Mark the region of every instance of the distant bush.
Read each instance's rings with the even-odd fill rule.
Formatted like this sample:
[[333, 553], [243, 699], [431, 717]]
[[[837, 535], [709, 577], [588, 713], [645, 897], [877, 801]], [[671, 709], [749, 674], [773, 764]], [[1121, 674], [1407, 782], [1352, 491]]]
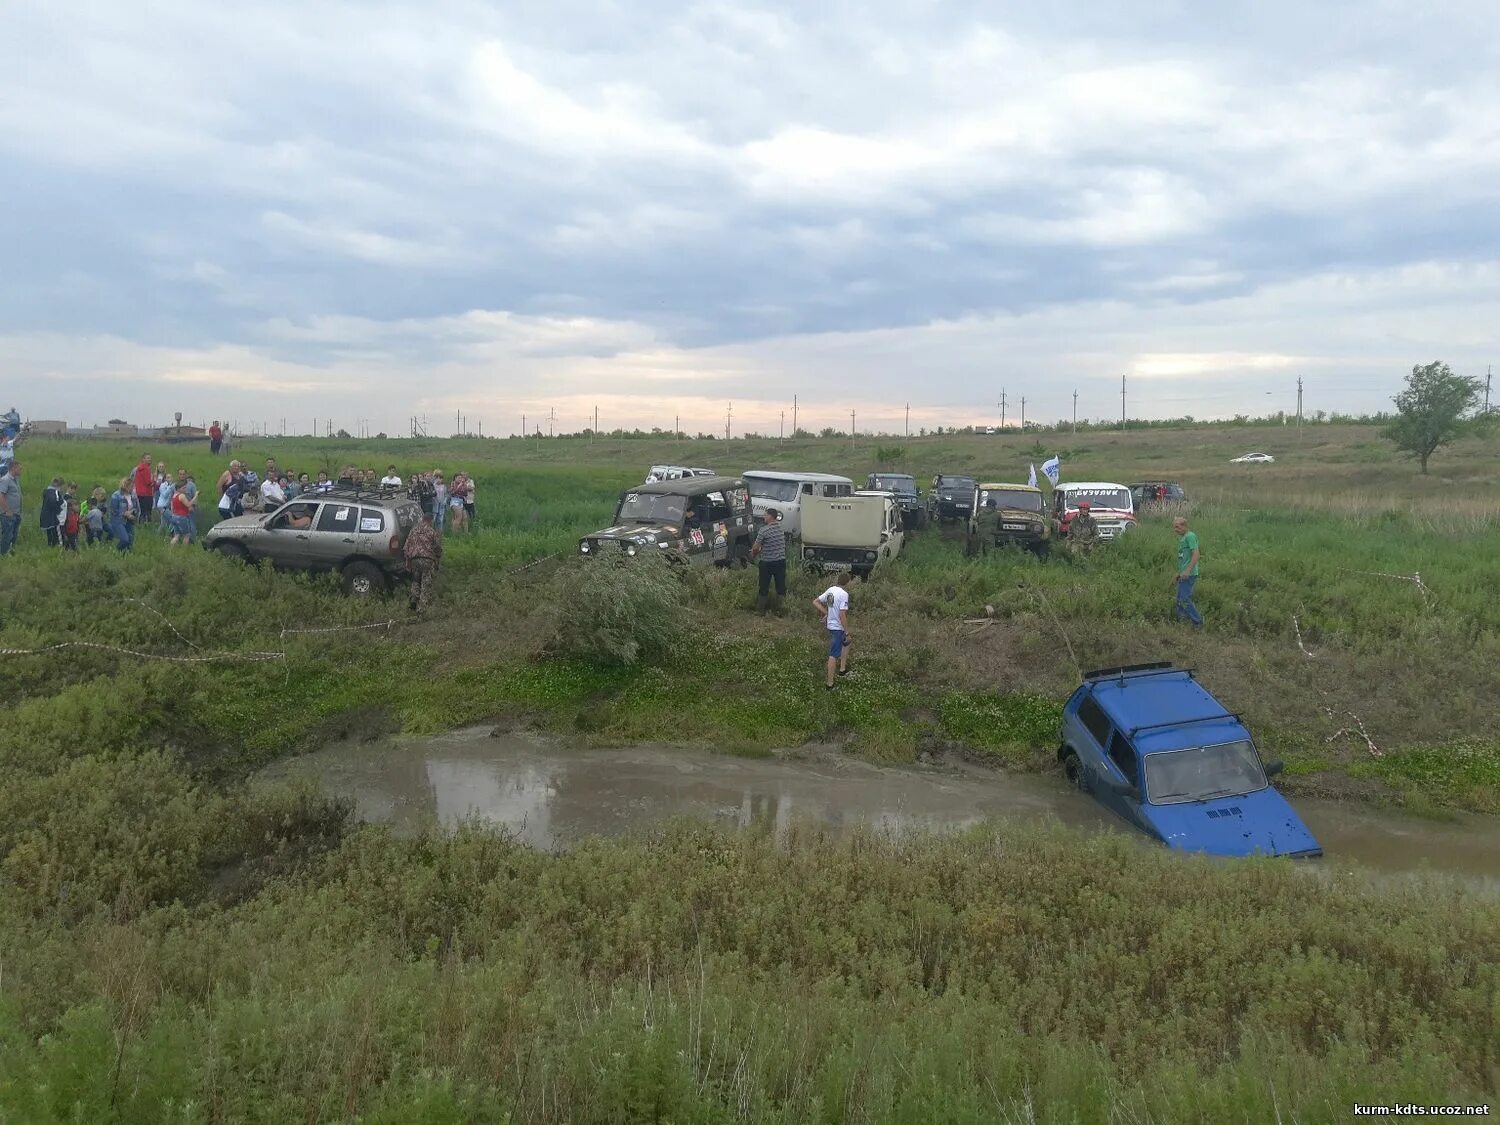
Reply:
[[901, 462], [906, 457], [907, 451], [905, 445], [877, 446], [876, 455], [877, 463], [883, 466], [890, 466]]
[[681, 582], [672, 563], [654, 555], [605, 554], [562, 569], [552, 583], [551, 601], [557, 616], [551, 647], [556, 652], [602, 666], [630, 665], [662, 656], [679, 646], [685, 638], [688, 620]]

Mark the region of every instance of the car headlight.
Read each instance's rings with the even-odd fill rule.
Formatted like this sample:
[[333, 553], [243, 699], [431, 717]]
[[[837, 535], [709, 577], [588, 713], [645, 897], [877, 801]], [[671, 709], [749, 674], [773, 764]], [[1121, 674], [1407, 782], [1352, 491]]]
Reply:
[[628, 556], [633, 556], [637, 553], [637, 549], [635, 545], [631, 545], [626, 547], [626, 552]]
[[586, 541], [579, 544], [579, 552], [583, 554], [588, 554], [591, 549], [590, 545]]
[[865, 555], [866, 561], [875, 561], [877, 557], [877, 553], [874, 551], [868, 551]]

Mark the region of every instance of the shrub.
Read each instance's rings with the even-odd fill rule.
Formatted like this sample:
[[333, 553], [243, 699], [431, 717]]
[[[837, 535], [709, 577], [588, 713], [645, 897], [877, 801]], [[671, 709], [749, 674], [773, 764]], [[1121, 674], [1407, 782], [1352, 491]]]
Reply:
[[561, 654], [604, 666], [632, 665], [639, 661], [657, 659], [681, 645], [686, 636], [688, 618], [681, 580], [672, 562], [654, 555], [627, 557], [622, 554], [577, 561], [559, 571], [551, 585], [551, 601], [556, 620], [550, 649]]
[[883, 467], [889, 467], [900, 463], [906, 456], [907, 451], [905, 445], [897, 445], [893, 446], [878, 446], [876, 452], [876, 461]]

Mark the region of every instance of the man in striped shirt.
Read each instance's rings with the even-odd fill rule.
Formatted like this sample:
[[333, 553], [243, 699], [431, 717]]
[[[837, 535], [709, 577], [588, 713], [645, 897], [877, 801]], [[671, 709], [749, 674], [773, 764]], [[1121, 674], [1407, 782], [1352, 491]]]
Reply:
[[769, 590], [774, 579], [777, 599], [776, 608], [780, 611], [780, 600], [786, 594], [786, 548], [785, 533], [780, 523], [778, 511], [771, 509], [766, 511], [764, 525], [759, 529], [752, 550], [752, 556], [758, 560], [759, 578], [757, 610], [762, 614], [767, 613]]

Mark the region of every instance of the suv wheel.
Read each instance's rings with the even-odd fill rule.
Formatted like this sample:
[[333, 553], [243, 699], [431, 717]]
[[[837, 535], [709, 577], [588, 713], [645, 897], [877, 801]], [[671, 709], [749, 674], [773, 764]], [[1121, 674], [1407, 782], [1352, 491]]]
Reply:
[[368, 562], [356, 561], [346, 565], [341, 572], [342, 586], [345, 593], [357, 597], [371, 597], [384, 592], [387, 586], [386, 576], [378, 566]]
[[215, 544], [214, 548], [216, 552], [226, 558], [242, 563], [248, 563], [250, 559], [247, 549], [240, 543], [230, 540], [225, 540]]
[[1068, 749], [1063, 758], [1063, 768], [1065, 776], [1070, 784], [1081, 790], [1086, 788], [1083, 768], [1080, 760], [1076, 752]]

